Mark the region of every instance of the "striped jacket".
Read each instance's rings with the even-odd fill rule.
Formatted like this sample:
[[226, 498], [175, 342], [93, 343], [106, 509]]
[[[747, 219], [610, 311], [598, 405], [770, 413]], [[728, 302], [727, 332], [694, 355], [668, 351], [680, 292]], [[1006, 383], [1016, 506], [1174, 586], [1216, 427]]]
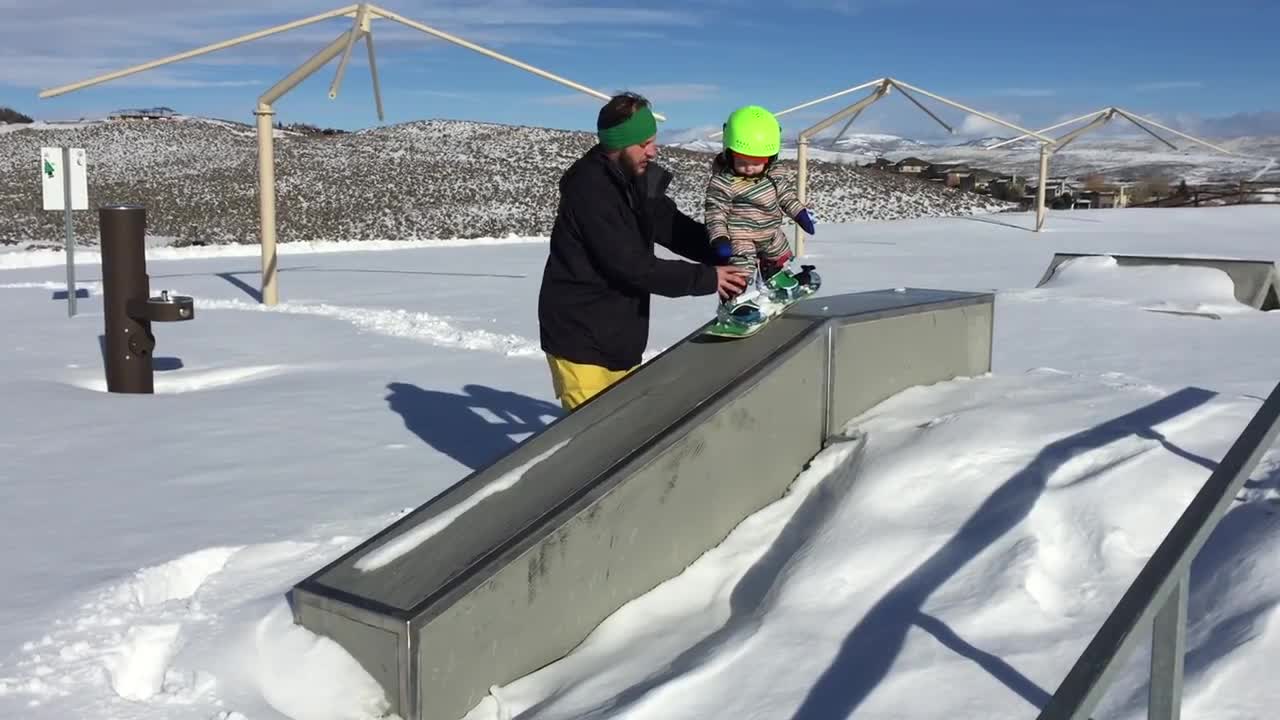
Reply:
[[722, 152], [713, 162], [704, 200], [704, 220], [709, 238], [727, 237], [736, 245], [748, 241], [758, 246], [772, 242], [785, 218], [795, 218], [803, 208], [790, 176], [781, 172], [776, 165], [770, 167], [760, 176], [749, 178], [734, 174], [731, 163]]

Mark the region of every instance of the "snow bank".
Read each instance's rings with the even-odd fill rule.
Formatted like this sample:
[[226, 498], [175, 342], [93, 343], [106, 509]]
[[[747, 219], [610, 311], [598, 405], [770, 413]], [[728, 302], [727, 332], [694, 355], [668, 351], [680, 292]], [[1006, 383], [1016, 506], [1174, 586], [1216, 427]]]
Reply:
[[[85, 710], [76, 717], [142, 716], [149, 709], [162, 717], [245, 719], [262, 717], [267, 709], [292, 720], [394, 720], [379, 685], [340, 646], [295, 624], [283, 594], [295, 577], [297, 564], [323, 561], [354, 542], [341, 536], [326, 542], [285, 542], [199, 550], [141, 570], [120, 583], [108, 584], [72, 613], [57, 620], [41, 640], [25, 643], [13, 677], [0, 677], [0, 696], [26, 697], [28, 709], [56, 702], [71, 702]], [[210, 705], [233, 706], [209, 715]]]
[[254, 627], [253, 671], [263, 698], [276, 710], [286, 717], [298, 720], [390, 720], [398, 717], [389, 713], [382, 690], [361, 666], [337, 644], [327, 638], [317, 636], [294, 623], [287, 603], [281, 602]]
[[[902, 392], [850, 424], [869, 439], [856, 484], [841, 476], [839, 445], [822, 454], [786, 497], [743, 522], [727, 539], [680, 575], [620, 609], [567, 658], [498, 690], [505, 711], [522, 718], [647, 717], [874, 717], [953, 718], [960, 707], [966, 717], [1023, 719], [1047, 698], [1226, 448], [1259, 405], [1253, 400], [1222, 398], [1201, 389], [1125, 389], [1046, 369], [1024, 375], [955, 381]], [[1263, 644], [1263, 633], [1280, 618], [1280, 561], [1271, 557], [1226, 584], [1193, 578], [1201, 612], [1192, 614], [1189, 654], [1227, 652], [1217, 628], [1228, 622], [1243, 623], [1238, 637]], [[1122, 677], [1103, 714], [1124, 718], [1145, 709], [1145, 666], [1138, 662]], [[1188, 673], [1188, 696], [1215, 692], [1212, 674], [1193, 670]], [[1234, 551], [1216, 536], [1202, 555], [1201, 567], [1212, 567]], [[498, 702], [489, 697], [468, 714], [468, 720], [497, 718]], [[1249, 543], [1265, 542], [1280, 531], [1274, 523], [1249, 529]], [[1270, 691], [1243, 704], [1263, 714], [1280, 696]], [[827, 494], [812, 503], [804, 496], [831, 479]]]
[[197, 298], [193, 301], [198, 310], [237, 310], [252, 312], [312, 315], [333, 318], [348, 322], [363, 330], [387, 336], [416, 339], [436, 346], [501, 353], [512, 357], [528, 357], [541, 356], [543, 352], [538, 341], [515, 335], [458, 327], [447, 319], [425, 312], [411, 312], [403, 309], [348, 307], [328, 304], [282, 303], [272, 306], [232, 299]]
[[1257, 311], [1235, 299], [1233, 280], [1224, 272], [1215, 268], [1189, 265], [1145, 266], [1121, 266], [1114, 257], [1102, 255], [1074, 258], [1063, 262], [1041, 289], [1059, 296], [1096, 299], [1125, 304], [1136, 304], [1150, 310], [1180, 313], [1213, 315], [1253, 313]]

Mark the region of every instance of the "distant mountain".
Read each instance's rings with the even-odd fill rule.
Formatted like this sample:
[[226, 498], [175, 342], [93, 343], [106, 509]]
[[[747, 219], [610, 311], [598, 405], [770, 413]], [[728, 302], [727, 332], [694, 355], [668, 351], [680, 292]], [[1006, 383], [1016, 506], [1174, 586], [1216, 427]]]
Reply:
[[[1012, 137], [1008, 137], [992, 136], [962, 141], [946, 144], [945, 147], [953, 147], [976, 148], [983, 149], [990, 148], [1013, 139]], [[1015, 149], [1027, 149], [1036, 147], [1036, 140], [1028, 138], [1020, 140], [1003, 146], [1004, 148]]]
[[[907, 152], [935, 146], [926, 143], [890, 134], [858, 133], [850, 133], [837, 140], [833, 138], [821, 138], [811, 141], [810, 146], [812, 148], [873, 158], [891, 152]], [[723, 147], [720, 139], [695, 138], [665, 144], [664, 147], [675, 147], [687, 150], [718, 153]], [[793, 149], [797, 146], [794, 140], [786, 140], [783, 144], [784, 148]]]
[[[1097, 174], [1111, 181], [1131, 181], [1153, 176], [1162, 176], [1173, 181], [1185, 180], [1190, 184], [1244, 179], [1280, 181], [1280, 163], [1268, 165], [1268, 159], [1280, 157], [1280, 137], [1243, 137], [1220, 140], [1214, 144], [1235, 154], [1221, 153], [1169, 134], [1178, 149], [1174, 150], [1146, 134], [1091, 134], [1082, 136], [1050, 157], [1050, 174], [1080, 178], [1086, 175]], [[1031, 138], [990, 149], [1011, 137], [992, 136], [962, 140], [929, 142], [889, 134], [853, 133], [833, 143], [833, 138], [814, 139], [810, 146], [815, 156], [829, 162], [866, 164], [879, 157], [895, 162], [909, 156], [942, 164], [964, 163], [998, 172], [1032, 176], [1039, 171], [1039, 143]], [[695, 143], [680, 143], [679, 147], [719, 149], [719, 143], [700, 140]], [[795, 142], [785, 142], [782, 157], [795, 157]]]
[[915, 140], [887, 134], [851, 133], [833, 142], [818, 144], [826, 149], [878, 157], [891, 152], [916, 152], [932, 146]]
[[[280, 241], [444, 238], [549, 234], [558, 198], [558, 180], [565, 169], [595, 142], [592, 133], [458, 121], [430, 120], [331, 135], [276, 129], [277, 221]], [[107, 202], [138, 202], [148, 207], [148, 232], [184, 243], [255, 243], [259, 239], [255, 131], [251, 126], [227, 121], [180, 116], [160, 121], [97, 121], [72, 124], [38, 123], [24, 130], [7, 125], [0, 133], [0, 243], [58, 244], [62, 235], [61, 214], [42, 211], [35, 161], [42, 146], [67, 144], [87, 149], [90, 207]], [[810, 167], [810, 206], [821, 223], [974, 214], [1012, 207], [984, 196], [843, 163], [814, 160]], [[705, 151], [662, 146], [659, 160], [676, 174], [670, 193], [683, 210], [699, 219], [714, 145]], [[75, 213], [78, 235], [86, 239], [97, 237], [96, 213]]]

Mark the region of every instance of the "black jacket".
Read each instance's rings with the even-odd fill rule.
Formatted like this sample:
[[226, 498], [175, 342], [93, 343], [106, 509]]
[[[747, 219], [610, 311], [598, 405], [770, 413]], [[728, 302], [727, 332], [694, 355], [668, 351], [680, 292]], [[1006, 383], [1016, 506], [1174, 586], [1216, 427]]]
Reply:
[[[629, 181], [598, 145], [573, 164], [561, 177], [559, 208], [552, 232], [538, 303], [541, 346], [548, 353], [574, 362], [600, 365], [613, 370], [625, 370], [640, 364], [648, 339], [651, 293], [672, 297], [715, 294], [718, 285], [712, 252], [704, 225], [683, 214], [665, 193], [673, 175], [651, 162], [643, 176]], [[654, 253], [655, 242], [697, 263], [660, 259]]]

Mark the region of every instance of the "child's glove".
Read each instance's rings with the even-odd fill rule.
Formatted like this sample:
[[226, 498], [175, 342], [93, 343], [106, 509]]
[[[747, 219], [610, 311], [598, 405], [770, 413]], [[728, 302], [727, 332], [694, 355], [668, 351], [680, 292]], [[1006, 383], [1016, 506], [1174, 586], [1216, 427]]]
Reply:
[[717, 260], [718, 264], [725, 264], [732, 255], [732, 250], [730, 241], [728, 237], [720, 236], [711, 241], [713, 253]]
[[807, 209], [802, 209], [795, 217], [796, 222], [805, 230], [808, 235], [815, 235], [815, 224]]

